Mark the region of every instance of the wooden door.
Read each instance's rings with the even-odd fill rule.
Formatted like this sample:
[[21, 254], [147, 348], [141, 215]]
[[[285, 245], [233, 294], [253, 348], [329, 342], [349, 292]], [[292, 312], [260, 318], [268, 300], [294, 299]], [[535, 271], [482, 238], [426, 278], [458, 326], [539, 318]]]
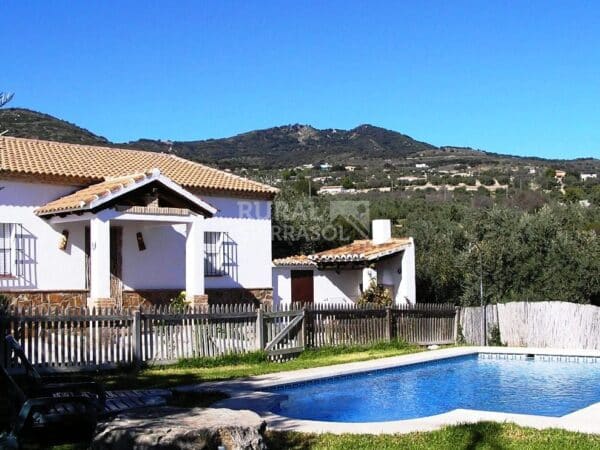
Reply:
[[84, 241], [85, 263], [85, 289], [88, 290], [90, 289], [90, 270], [91, 266], [90, 261], [91, 250], [90, 229], [87, 225], [85, 228]]
[[122, 227], [110, 227], [110, 276], [111, 298], [115, 300], [117, 309], [123, 306], [122, 299], [123, 284], [122, 279]]
[[291, 270], [291, 298], [292, 302], [310, 303], [314, 303], [314, 287], [313, 270]]

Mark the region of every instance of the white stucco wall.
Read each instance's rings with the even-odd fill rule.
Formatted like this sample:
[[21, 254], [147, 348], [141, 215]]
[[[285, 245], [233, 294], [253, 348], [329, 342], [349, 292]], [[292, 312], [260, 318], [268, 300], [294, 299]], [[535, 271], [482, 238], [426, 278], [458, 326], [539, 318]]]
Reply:
[[293, 269], [289, 267], [273, 266], [272, 271], [273, 305], [289, 304], [291, 301], [291, 278], [290, 271]]
[[404, 304], [408, 303], [413, 304], [416, 302], [415, 262], [415, 256], [414, 243], [411, 237], [411, 245], [402, 252], [391, 258], [382, 261], [376, 264], [377, 275], [378, 283], [393, 287], [394, 297], [395, 304]]
[[[73, 186], [42, 184], [36, 184], [4, 180], [0, 180], [0, 223], [19, 223], [23, 225], [24, 259], [23, 276], [17, 279], [0, 279], [0, 290], [16, 290], [20, 289], [35, 290], [81, 290], [85, 288], [84, 225], [79, 223], [50, 226], [48, 222], [36, 216], [32, 211], [37, 207], [73, 191]], [[64, 251], [59, 249], [62, 230], [69, 230], [68, 246]]]
[[339, 274], [332, 270], [319, 270], [314, 267], [283, 267], [275, 266], [273, 269], [273, 296], [275, 304], [287, 304], [291, 303], [291, 270], [313, 270], [314, 292], [314, 303], [333, 303], [337, 304], [355, 300], [360, 294], [359, 288], [362, 274], [361, 270], [342, 270]]
[[[202, 199], [218, 209], [214, 217], [205, 219], [203, 226], [206, 232], [226, 232], [233, 243], [235, 266], [229, 275], [205, 277], [205, 288], [242, 288], [251, 289], [271, 287], [271, 211], [270, 202], [217, 197], [202, 196]], [[137, 290], [142, 289], [185, 289], [185, 225], [162, 225], [134, 222], [124, 225], [123, 234], [123, 279], [125, 289]], [[141, 231], [146, 245], [146, 251], [138, 251], [136, 233]]]
[[[339, 303], [353, 301], [360, 295], [360, 286], [362, 282], [362, 270], [358, 269], [352, 270], [340, 270], [339, 274], [333, 269], [319, 270], [315, 267], [273, 266], [272, 271], [273, 295], [275, 304], [289, 304], [291, 300], [291, 270], [313, 270], [314, 288], [314, 303]], [[395, 304], [416, 303], [414, 243], [411, 238], [411, 245], [402, 252], [390, 258], [379, 262], [375, 264], [378, 283], [392, 286]]]
[[[85, 226], [90, 224], [86, 221], [53, 225], [32, 213], [39, 206], [75, 191], [77, 186], [42, 184], [0, 180], [0, 222], [19, 223], [23, 225], [25, 240], [26, 260], [24, 276], [18, 279], [0, 279], [0, 290], [85, 290]], [[206, 288], [271, 288], [271, 205], [269, 201], [244, 200], [231, 198], [202, 196], [202, 199], [219, 209], [214, 217], [203, 221], [204, 230], [227, 232], [235, 245], [237, 266], [232, 276], [206, 277]], [[155, 289], [185, 289], [185, 225], [169, 225], [138, 222], [114, 221], [111, 225], [123, 227], [123, 276], [124, 288], [128, 290]], [[69, 230], [69, 245], [65, 251], [58, 248], [62, 230]], [[136, 233], [142, 231], [147, 250], [139, 251], [137, 244]]]
[[[123, 227], [123, 245], [122, 250], [123, 264], [123, 281], [125, 290], [162, 289], [185, 289], [185, 240], [186, 228], [185, 224], [175, 225], [158, 225], [145, 222], [135, 222], [129, 223], [121, 222], [117, 224]], [[147, 249], [140, 251], [137, 244], [136, 232], [141, 232]]]
[[214, 217], [205, 220], [205, 231], [211, 231], [228, 232], [236, 250], [237, 268], [231, 276], [207, 277], [205, 281], [205, 288], [271, 288], [271, 201], [203, 196], [201, 198], [219, 210]]
[[350, 300], [354, 301], [360, 295], [360, 291], [359, 287], [361, 278], [361, 270], [342, 270], [339, 274], [332, 270], [325, 270], [321, 271], [315, 271], [314, 276], [315, 302], [319, 303], [327, 301], [331, 303], [341, 303]]

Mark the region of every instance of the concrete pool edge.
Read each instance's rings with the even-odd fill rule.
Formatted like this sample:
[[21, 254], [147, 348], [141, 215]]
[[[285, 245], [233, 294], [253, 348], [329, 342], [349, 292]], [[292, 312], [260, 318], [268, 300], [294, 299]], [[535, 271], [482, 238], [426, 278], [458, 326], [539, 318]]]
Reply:
[[176, 388], [180, 392], [193, 391], [222, 391], [231, 397], [212, 405], [216, 407], [252, 410], [261, 415], [271, 429], [317, 433], [365, 433], [369, 434], [400, 433], [435, 430], [444, 426], [485, 421], [508, 422], [523, 426], [537, 428], [559, 428], [571, 431], [600, 434], [600, 402], [561, 417], [553, 417], [474, 410], [458, 409], [437, 415], [419, 418], [393, 421], [353, 423], [347, 422], [328, 422], [296, 419], [275, 414], [268, 410], [270, 404], [278, 399], [278, 394], [263, 391], [263, 389], [289, 383], [294, 383], [357, 373], [434, 361], [443, 359], [482, 353], [561, 356], [574, 357], [600, 357], [600, 350], [578, 350], [504, 347], [454, 347], [372, 360], [262, 375], [240, 380], [214, 382]]

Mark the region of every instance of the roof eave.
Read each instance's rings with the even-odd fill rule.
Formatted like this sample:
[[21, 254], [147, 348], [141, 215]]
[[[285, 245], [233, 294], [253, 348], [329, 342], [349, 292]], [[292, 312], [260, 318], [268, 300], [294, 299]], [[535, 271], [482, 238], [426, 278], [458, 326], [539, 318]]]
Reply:
[[146, 185], [156, 181], [160, 183], [164, 186], [180, 195], [207, 213], [206, 216], [212, 217], [219, 210], [208, 203], [200, 199], [179, 185], [163, 175], [157, 169], [146, 173], [144, 178], [139, 180], [126, 179], [119, 189], [111, 190], [107, 188], [107, 195], [99, 196], [87, 203], [83, 202], [77, 207], [52, 209], [44, 210], [43, 207], [34, 210], [35, 214], [41, 217], [63, 214], [80, 213], [92, 211], [115, 199], [134, 191]]

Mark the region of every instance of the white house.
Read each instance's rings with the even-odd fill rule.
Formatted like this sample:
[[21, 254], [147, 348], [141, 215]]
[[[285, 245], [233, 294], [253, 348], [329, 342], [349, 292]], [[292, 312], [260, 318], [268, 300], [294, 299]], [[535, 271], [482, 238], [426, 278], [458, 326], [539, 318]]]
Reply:
[[582, 173], [580, 176], [581, 180], [584, 181], [591, 179], [595, 179], [597, 178], [597, 174], [595, 173], [585, 173], [587, 174]]
[[46, 304], [76, 306], [136, 306], [141, 304], [164, 303], [181, 291], [186, 291], [189, 300], [199, 302], [271, 301], [271, 202], [276, 192], [275, 188], [168, 154], [6, 137], [0, 137], [0, 292], [22, 305]]
[[273, 304], [288, 304], [292, 302], [345, 303], [356, 301], [364, 289], [372, 284], [372, 280], [389, 289], [395, 304], [414, 304], [416, 300], [415, 275], [415, 253], [413, 238], [391, 238], [391, 225], [389, 220], [374, 220], [372, 228], [372, 240], [356, 240], [351, 244], [310, 255], [301, 255], [273, 260]]
[[323, 186], [319, 189], [318, 194], [320, 195], [327, 194], [334, 195], [343, 193], [347, 190], [341, 186]]

